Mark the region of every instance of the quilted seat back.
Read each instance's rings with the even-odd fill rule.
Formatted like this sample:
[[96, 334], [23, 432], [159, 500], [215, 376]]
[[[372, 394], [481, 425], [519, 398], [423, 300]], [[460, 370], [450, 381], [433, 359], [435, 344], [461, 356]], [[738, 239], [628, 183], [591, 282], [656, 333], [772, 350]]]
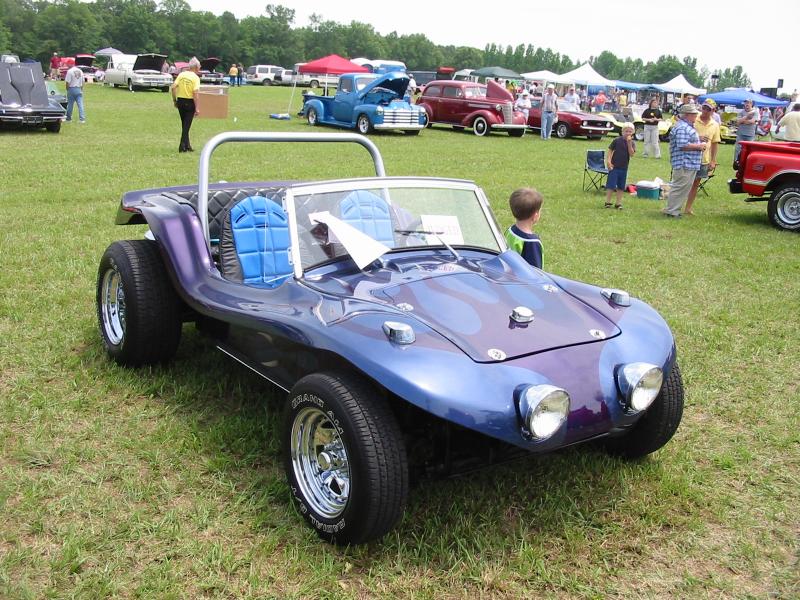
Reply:
[[[229, 268], [234, 259], [234, 253], [222, 249], [223, 267], [223, 275], [250, 285], [267, 288], [277, 287], [291, 275], [293, 271], [289, 258], [290, 239], [287, 215], [281, 206], [272, 200], [259, 195], [254, 195], [240, 200], [230, 209], [229, 216], [225, 221], [226, 229], [229, 224], [236, 264]], [[223, 231], [223, 244], [227, 237]]]
[[369, 191], [363, 190], [357, 190], [347, 195], [340, 203], [340, 218], [345, 222], [378, 241], [391, 248], [395, 247], [394, 229], [391, 210], [386, 200]]

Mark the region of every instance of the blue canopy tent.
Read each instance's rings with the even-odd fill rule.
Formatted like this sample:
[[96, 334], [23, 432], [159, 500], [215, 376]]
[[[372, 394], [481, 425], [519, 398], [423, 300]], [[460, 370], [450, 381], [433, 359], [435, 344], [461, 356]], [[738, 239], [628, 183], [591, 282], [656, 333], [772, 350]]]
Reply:
[[715, 93], [702, 95], [698, 97], [698, 101], [701, 103], [707, 99], [713, 99], [718, 105], [733, 105], [741, 107], [744, 100], [748, 99], [752, 100], [755, 106], [761, 107], [765, 106], [770, 108], [787, 106], [788, 102], [772, 98], [768, 96], [751, 91], [745, 88], [739, 88]]
[[618, 80], [615, 83], [616, 88], [621, 89], [638, 91], [644, 89], [653, 88], [650, 84], [637, 83]]

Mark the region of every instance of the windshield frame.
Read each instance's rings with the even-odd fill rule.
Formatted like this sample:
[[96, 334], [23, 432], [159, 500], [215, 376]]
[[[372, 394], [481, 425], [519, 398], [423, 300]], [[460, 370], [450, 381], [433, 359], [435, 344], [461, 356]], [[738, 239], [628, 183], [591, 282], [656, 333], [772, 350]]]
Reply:
[[[284, 201], [287, 215], [289, 220], [290, 251], [295, 279], [302, 279], [305, 271], [316, 268], [321, 265], [314, 265], [306, 269], [303, 268], [300, 254], [299, 233], [295, 200], [297, 196], [359, 190], [371, 190], [377, 188], [412, 188], [416, 187], [459, 190], [473, 192], [500, 251], [508, 250], [505, 238], [499, 228], [486, 196], [482, 189], [473, 182], [467, 180], [417, 177], [373, 177], [364, 178], [293, 184], [286, 189]], [[434, 249], [440, 246], [430, 245]]]

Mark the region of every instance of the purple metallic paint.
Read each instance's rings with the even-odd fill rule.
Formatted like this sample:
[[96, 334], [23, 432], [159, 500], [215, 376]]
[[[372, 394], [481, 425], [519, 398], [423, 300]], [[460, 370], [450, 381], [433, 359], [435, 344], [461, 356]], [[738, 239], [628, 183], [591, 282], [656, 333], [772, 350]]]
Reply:
[[[126, 195], [123, 205], [141, 211], [162, 250], [177, 290], [186, 303], [198, 313], [229, 323], [234, 333], [225, 341], [249, 364], [258, 370], [271, 358], [276, 364], [277, 380], [287, 388], [314, 366], [313, 356], [332, 356], [379, 383], [392, 394], [442, 418], [537, 453], [587, 440], [636, 421], [622, 410], [615, 381], [615, 369], [628, 362], [645, 361], [662, 367], [667, 375], [675, 361], [674, 340], [665, 322], [650, 306], [634, 299], [630, 308], [613, 307], [600, 294], [600, 288], [549, 275], [530, 267], [515, 253], [494, 254], [476, 250], [460, 250], [464, 260], [456, 265], [451, 254], [442, 250], [408, 250], [387, 254], [390, 264], [361, 273], [348, 259], [316, 269], [303, 283], [292, 279], [271, 291], [224, 280], [211, 261], [196, 212], [190, 205], [150, 194]], [[552, 438], [538, 443], [522, 436], [514, 395], [522, 386], [544, 383], [562, 387], [570, 394], [572, 405], [567, 425]], [[447, 322], [436, 309], [435, 297], [455, 296], [466, 313], [480, 320], [479, 324], [465, 324], [458, 333], [446, 329]], [[380, 328], [388, 318], [411, 324], [416, 334], [416, 343], [401, 347], [388, 341]], [[527, 300], [539, 314], [528, 328], [509, 330], [507, 314], [519, 299]], [[479, 362], [486, 346], [501, 343], [513, 348], [514, 358], [498, 362]], [[549, 349], [565, 340], [549, 341], [567, 331], [551, 314], [558, 314], [579, 330], [571, 346]], [[606, 340], [586, 340], [585, 328], [599, 324], [616, 332]], [[409, 314], [392, 305], [407, 300], [416, 307]], [[557, 293], [541, 291], [544, 284], [557, 285]], [[526, 340], [517, 346], [511, 345], [511, 339]], [[405, 269], [404, 260], [418, 268]], [[122, 216], [135, 223], [129, 212]]]

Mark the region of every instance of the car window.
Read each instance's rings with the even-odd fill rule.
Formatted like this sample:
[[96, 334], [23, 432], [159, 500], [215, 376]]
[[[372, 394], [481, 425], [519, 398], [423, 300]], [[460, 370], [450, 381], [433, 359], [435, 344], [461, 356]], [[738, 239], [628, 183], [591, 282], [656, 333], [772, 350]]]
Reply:
[[333, 259], [350, 256], [355, 259], [365, 248], [377, 254], [369, 262], [388, 252], [414, 247], [470, 246], [497, 252], [501, 251], [497, 230], [482, 201], [478, 189], [472, 184], [457, 182], [426, 182], [405, 181], [397, 183], [366, 184], [362, 187], [354, 187], [352, 182], [330, 186], [336, 188], [330, 191], [321, 186], [313, 192], [304, 192], [301, 186], [290, 198], [290, 228], [297, 231], [301, 268], [305, 270]]
[[482, 87], [478, 86], [472, 86], [464, 88], [465, 96], [468, 98], [482, 98], [486, 96], [486, 89]]
[[441, 95], [442, 90], [441, 86], [435, 85], [430, 85], [425, 88], [423, 95], [427, 97], [437, 97]]
[[454, 87], [450, 86], [443, 89], [443, 96], [447, 98], [459, 98], [463, 97], [463, 90], [459, 87]]
[[353, 91], [353, 83], [352, 79], [340, 79], [338, 88], [340, 92], [348, 93]]

